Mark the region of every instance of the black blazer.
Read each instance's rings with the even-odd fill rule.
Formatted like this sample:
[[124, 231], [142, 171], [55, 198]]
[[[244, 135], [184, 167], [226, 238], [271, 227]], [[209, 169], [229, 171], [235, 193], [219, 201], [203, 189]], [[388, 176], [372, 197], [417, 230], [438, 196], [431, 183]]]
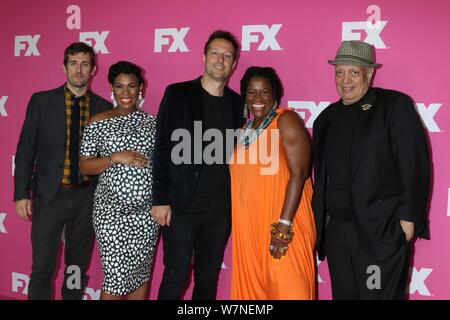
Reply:
[[[358, 104], [368, 104], [372, 106], [360, 116], [356, 124], [352, 142], [351, 167], [351, 199], [356, 218], [357, 231], [361, 243], [366, 250], [370, 250], [380, 261], [389, 258], [406, 240], [399, 223], [399, 219], [415, 222], [415, 235], [429, 240], [429, 233], [426, 212], [430, 183], [430, 170], [428, 144], [423, 126], [411, 99], [403, 93], [379, 88], [371, 88]], [[316, 247], [322, 261], [324, 257], [324, 230], [327, 222], [325, 204], [326, 178], [327, 136], [334, 112], [338, 103], [334, 103], [325, 109], [315, 121], [313, 131], [315, 185], [312, 202], [315, 218], [317, 234]]]
[[[182, 128], [188, 130], [193, 140], [194, 134], [194, 121], [204, 121], [202, 90], [200, 77], [195, 80], [172, 84], [167, 87], [160, 105], [157, 117], [155, 144], [153, 159], [153, 205], [170, 205], [173, 211], [182, 212], [189, 203], [193, 196], [196, 189], [200, 174], [202, 165], [200, 164], [174, 164], [171, 160], [171, 156], [172, 148], [180, 142], [175, 141], [171, 141], [171, 135], [174, 130]], [[226, 87], [224, 93], [224, 97], [226, 97], [232, 102], [233, 122], [233, 128], [228, 129], [239, 129], [243, 123], [243, 106], [240, 96], [230, 88]], [[192, 159], [194, 154], [193, 142], [192, 145], [191, 155]]]
[[[34, 93], [29, 101], [16, 152], [15, 159], [14, 182], [14, 200], [30, 199], [30, 191], [32, 191], [34, 204], [44, 205], [49, 203], [54, 197], [60, 186], [63, 175], [66, 146], [66, 110], [64, 86], [52, 90]], [[112, 107], [111, 103], [89, 91], [88, 92], [90, 99], [90, 115], [105, 111]]]

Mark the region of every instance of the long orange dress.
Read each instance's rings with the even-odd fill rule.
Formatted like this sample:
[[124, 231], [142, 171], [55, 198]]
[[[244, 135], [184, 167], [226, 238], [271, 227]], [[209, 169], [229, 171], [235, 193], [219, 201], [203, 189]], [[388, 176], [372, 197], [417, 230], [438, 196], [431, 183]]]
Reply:
[[[315, 299], [315, 259], [313, 254], [315, 239], [315, 230], [313, 214], [310, 206], [312, 194], [312, 184], [310, 178], [305, 182], [300, 203], [294, 218], [293, 227], [294, 237], [288, 248], [286, 256], [278, 261], [271, 256], [269, 251], [270, 239], [270, 225], [279, 220], [283, 205], [286, 191], [290, 175], [277, 125], [277, 119], [283, 111], [277, 109], [277, 114], [266, 129], [247, 149], [239, 142], [236, 147], [230, 164], [232, 199], [232, 240], [231, 300], [268, 300]], [[250, 164], [253, 155], [260, 150], [264, 150], [263, 145], [267, 146], [267, 155], [278, 154], [278, 170], [273, 170], [276, 165], [272, 164], [272, 171], [267, 159], [259, 156]], [[270, 143], [271, 139], [279, 145], [278, 150]], [[239, 155], [244, 155], [246, 160], [243, 165]], [[262, 175], [264, 167], [266, 172]]]

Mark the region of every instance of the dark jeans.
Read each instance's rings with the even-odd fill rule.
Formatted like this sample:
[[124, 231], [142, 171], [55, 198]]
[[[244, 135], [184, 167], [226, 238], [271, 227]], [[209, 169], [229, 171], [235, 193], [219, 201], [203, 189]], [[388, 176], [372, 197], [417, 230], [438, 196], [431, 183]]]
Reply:
[[180, 299], [183, 292], [186, 287], [192, 254], [194, 253], [194, 287], [192, 300], [212, 300], [216, 299], [218, 277], [222, 264], [224, 251], [229, 237], [231, 225], [231, 218], [229, 210], [221, 211], [192, 212], [179, 214], [173, 214], [170, 227], [164, 226], [162, 230], [165, 268], [161, 285], [159, 291], [158, 300], [175, 300]]
[[64, 228], [65, 247], [64, 251], [65, 267], [64, 282], [61, 289], [62, 299], [67, 300], [81, 300], [87, 280], [86, 271], [91, 255], [93, 247], [92, 209], [93, 203], [93, 185], [76, 190], [60, 189], [53, 200], [47, 206], [33, 205], [31, 234], [32, 248], [32, 271], [28, 291], [28, 299], [33, 300], [46, 300], [51, 299], [51, 282], [54, 275], [62, 233]]
[[410, 258], [410, 244], [405, 240], [403, 244], [394, 255], [384, 261], [378, 261], [375, 257], [360, 246], [356, 228], [353, 220], [331, 217], [326, 230], [325, 249], [330, 273], [333, 299], [358, 300], [401, 300], [406, 298], [406, 289]]

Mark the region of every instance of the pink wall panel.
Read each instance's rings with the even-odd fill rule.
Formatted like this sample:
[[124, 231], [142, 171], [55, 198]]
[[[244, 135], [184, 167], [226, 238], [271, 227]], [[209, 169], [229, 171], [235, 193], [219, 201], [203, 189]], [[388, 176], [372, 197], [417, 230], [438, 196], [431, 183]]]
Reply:
[[[281, 105], [294, 107], [303, 116], [308, 128], [318, 113], [318, 108], [338, 99], [333, 80], [333, 68], [325, 62], [333, 58], [341, 40], [355, 38], [375, 44], [378, 63], [384, 64], [375, 77], [375, 86], [399, 90], [409, 94], [416, 103], [428, 132], [432, 152], [434, 173], [430, 211], [431, 241], [417, 241], [409, 291], [411, 299], [450, 299], [450, 255], [446, 254], [450, 240], [450, 204], [449, 133], [450, 67], [448, 34], [450, 30], [450, 2], [446, 0], [395, 0], [365, 1], [361, 0], [269, 1], [256, 0], [219, 2], [202, 0], [190, 1], [173, 0], [161, 1], [130, 0], [126, 2], [78, 0], [80, 29], [69, 29], [67, 24], [74, 16], [66, 11], [73, 1], [29, 0], [16, 0], [3, 3], [0, 13], [0, 64], [1, 68], [0, 93], [0, 295], [21, 299], [26, 299], [26, 287], [31, 268], [30, 223], [20, 220], [15, 213], [13, 201], [13, 159], [28, 100], [33, 92], [53, 88], [64, 83], [65, 79], [62, 69], [63, 51], [68, 44], [77, 41], [87, 32], [97, 33], [98, 38], [87, 38], [98, 49], [98, 71], [92, 83], [92, 90], [106, 98], [110, 96], [106, 75], [109, 65], [123, 59], [139, 64], [145, 71], [148, 84], [144, 109], [155, 115], [164, 90], [168, 84], [197, 77], [203, 72], [202, 59], [203, 45], [210, 33], [219, 27], [234, 32], [247, 50], [242, 51], [238, 66], [230, 82], [232, 88], [239, 90], [239, 81], [247, 67], [253, 65], [272, 66], [277, 70], [285, 86], [285, 95]], [[86, 299], [98, 299], [101, 287], [101, 268], [97, 250], [95, 249], [89, 272], [90, 277]], [[218, 299], [228, 299], [231, 264], [230, 246], [227, 247], [220, 279]], [[318, 265], [319, 299], [330, 299], [330, 282], [326, 261]], [[160, 244], [154, 270], [150, 298], [155, 300], [162, 273], [162, 248]], [[162, 36], [168, 43], [159, 45], [156, 29], [175, 28], [181, 34]], [[56, 297], [59, 298], [62, 269], [59, 269], [56, 281]], [[379, 21], [381, 27], [370, 30], [367, 21]], [[33, 39], [30, 45], [19, 39]], [[186, 295], [190, 299], [191, 286]]]

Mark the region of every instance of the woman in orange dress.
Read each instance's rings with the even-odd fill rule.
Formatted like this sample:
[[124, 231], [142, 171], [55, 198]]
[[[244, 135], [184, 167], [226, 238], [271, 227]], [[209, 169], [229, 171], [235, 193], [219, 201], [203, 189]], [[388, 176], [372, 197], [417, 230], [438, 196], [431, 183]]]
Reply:
[[242, 131], [230, 162], [232, 193], [232, 254], [231, 299], [261, 300], [315, 299], [315, 260], [314, 255], [315, 231], [313, 214], [311, 209], [312, 185], [310, 178], [311, 160], [311, 147], [309, 138], [298, 115], [294, 111], [277, 109], [283, 93], [282, 84], [273, 68], [249, 67], [241, 80], [241, 94], [254, 118], [247, 123]]

